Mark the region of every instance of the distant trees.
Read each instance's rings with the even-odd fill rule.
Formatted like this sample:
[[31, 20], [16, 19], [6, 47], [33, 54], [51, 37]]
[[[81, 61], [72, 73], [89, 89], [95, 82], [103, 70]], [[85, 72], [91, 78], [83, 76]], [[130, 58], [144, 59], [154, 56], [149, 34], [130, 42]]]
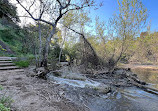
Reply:
[[142, 32], [140, 35], [140, 37], [138, 37], [135, 39], [135, 43], [132, 45], [136, 48], [131, 49], [130, 47], [130, 50], [133, 50], [134, 53], [129, 60], [129, 61], [134, 62], [138, 62], [144, 64], [156, 64], [158, 61], [158, 38], [157, 40], [158, 36], [158, 32]]

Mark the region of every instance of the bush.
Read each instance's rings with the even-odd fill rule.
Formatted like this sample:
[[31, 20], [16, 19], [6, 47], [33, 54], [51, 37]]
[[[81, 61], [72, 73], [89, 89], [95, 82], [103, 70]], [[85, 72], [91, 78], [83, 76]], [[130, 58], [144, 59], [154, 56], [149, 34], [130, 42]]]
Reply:
[[10, 111], [10, 108], [5, 107], [1, 102], [0, 104], [0, 111]]
[[34, 55], [28, 55], [30, 54], [26, 55], [19, 55], [19, 57], [15, 60], [12, 62], [16, 63], [14, 64], [20, 67], [27, 67], [31, 64], [35, 64], [35, 59]]
[[26, 61], [18, 61], [14, 62], [15, 64], [16, 65], [20, 67], [28, 67], [30, 64], [28, 60], [24, 60]]

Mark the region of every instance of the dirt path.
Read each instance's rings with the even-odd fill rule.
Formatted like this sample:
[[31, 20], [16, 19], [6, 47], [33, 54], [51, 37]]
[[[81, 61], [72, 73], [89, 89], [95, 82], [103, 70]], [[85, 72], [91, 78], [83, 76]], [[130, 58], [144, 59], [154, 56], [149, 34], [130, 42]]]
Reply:
[[125, 64], [119, 67], [123, 68], [121, 67], [125, 68], [129, 68], [134, 69], [138, 68], [141, 69], [154, 70], [158, 70], [158, 65], [146, 65], [132, 64]]
[[12, 105], [12, 110], [15, 111], [84, 111], [84, 108], [80, 107], [79, 106], [64, 98], [60, 93], [63, 92], [59, 85], [55, 84], [52, 83], [45, 80], [40, 79], [27, 76], [26, 69], [15, 69], [17, 70], [1, 71], [0, 72], [0, 84], [2, 85], [7, 93], [6, 94], [10, 96], [11, 96], [14, 101]]

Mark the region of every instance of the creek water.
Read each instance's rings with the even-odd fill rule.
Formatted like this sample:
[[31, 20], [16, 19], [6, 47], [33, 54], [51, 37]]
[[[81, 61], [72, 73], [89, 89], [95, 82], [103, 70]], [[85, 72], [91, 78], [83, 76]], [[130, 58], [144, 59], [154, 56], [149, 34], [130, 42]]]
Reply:
[[[73, 87], [68, 90], [67, 95], [68, 98], [73, 100], [75, 102], [82, 103], [88, 106], [89, 110], [92, 111], [158, 111], [158, 95], [155, 95], [142, 90], [136, 87], [133, 87], [119, 88], [115, 91], [111, 93], [106, 94], [102, 94], [98, 96], [97, 95], [89, 94], [92, 92], [87, 92], [89, 93], [88, 96], [85, 92], [89, 91], [88, 90], [84, 91], [84, 94], [82, 90], [84, 89], [86, 85], [85, 84], [97, 86], [98, 84], [97, 82], [84, 80], [71, 80], [63, 78], [59, 78], [53, 77], [59, 84], [68, 84]], [[158, 71], [147, 70], [143, 69], [132, 69], [132, 71], [138, 75], [139, 79], [148, 83], [150, 87], [153, 87], [158, 89]], [[73, 88], [76, 87], [78, 88]]]
[[140, 80], [147, 82], [150, 86], [155, 88], [158, 89], [158, 70], [147, 69], [139, 68], [135, 68], [131, 70], [133, 71], [132, 72], [136, 73], [138, 76]]
[[[155, 95], [147, 92], [135, 87], [129, 87], [127, 88], [119, 88], [112, 94], [111, 94], [106, 98], [100, 98], [94, 97], [94, 98], [90, 100], [89, 106], [91, 110], [92, 111], [158, 111], [158, 95]], [[158, 90], [158, 69], [157, 71], [145, 69], [135, 68], [137, 69], [132, 69], [132, 73], [133, 72], [137, 74], [139, 79], [149, 84], [150, 87], [157, 88]]]

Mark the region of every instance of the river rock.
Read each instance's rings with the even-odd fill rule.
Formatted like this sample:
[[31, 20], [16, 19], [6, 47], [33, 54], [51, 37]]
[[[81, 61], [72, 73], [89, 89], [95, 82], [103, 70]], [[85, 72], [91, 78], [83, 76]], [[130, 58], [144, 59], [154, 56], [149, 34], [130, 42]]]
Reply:
[[104, 84], [100, 84], [99, 86], [93, 88], [96, 90], [100, 93], [106, 94], [110, 92], [111, 90], [112, 89], [108, 86]]

